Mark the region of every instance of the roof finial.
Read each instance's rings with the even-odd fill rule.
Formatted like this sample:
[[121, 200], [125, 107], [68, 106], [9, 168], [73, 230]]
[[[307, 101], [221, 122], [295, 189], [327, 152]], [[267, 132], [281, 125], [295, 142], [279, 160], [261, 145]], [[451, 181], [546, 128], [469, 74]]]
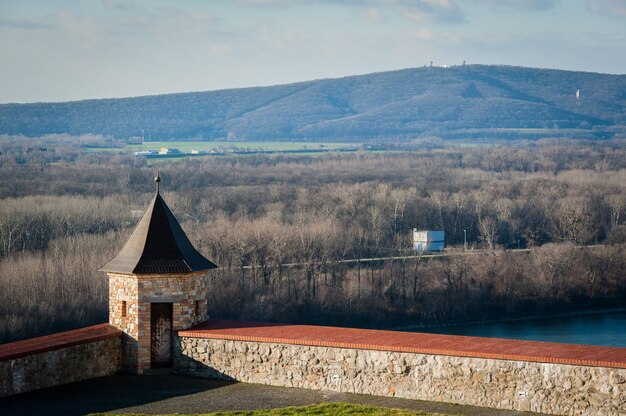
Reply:
[[161, 180], [159, 173], [159, 171], [157, 171], [157, 175], [154, 179], [156, 184], [156, 192], [158, 195], [159, 191], [159, 184]]

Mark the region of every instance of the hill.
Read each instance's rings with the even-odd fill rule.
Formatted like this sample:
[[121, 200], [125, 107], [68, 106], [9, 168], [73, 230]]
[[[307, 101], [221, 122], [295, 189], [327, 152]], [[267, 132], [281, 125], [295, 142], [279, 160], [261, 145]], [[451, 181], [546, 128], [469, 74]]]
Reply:
[[[273, 86], [114, 99], [89, 100], [61, 103], [0, 104], [0, 134], [35, 136], [50, 134], [100, 134], [123, 138], [141, 136], [141, 130], [156, 139], [206, 139], [235, 138], [241, 140], [333, 140], [406, 139], [434, 135], [446, 138], [529, 138], [564, 136], [587, 138], [609, 137], [626, 132], [626, 75], [616, 75], [502, 66], [467, 65], [447, 68], [426, 67]], [[576, 90], [580, 90], [580, 100], [576, 99]]]

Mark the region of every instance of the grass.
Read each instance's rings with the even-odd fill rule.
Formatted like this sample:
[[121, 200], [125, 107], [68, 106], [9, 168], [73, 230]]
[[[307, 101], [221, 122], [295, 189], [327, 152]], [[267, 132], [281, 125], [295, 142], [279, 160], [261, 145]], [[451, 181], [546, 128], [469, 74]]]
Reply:
[[[291, 407], [250, 411], [217, 412], [198, 414], [193, 414], [193, 416], [271, 416], [330, 415], [337, 416], [360, 415], [383, 416], [446, 416], [439, 413], [429, 413], [418, 411], [385, 408], [355, 404], [341, 403], [326, 403], [306, 406]], [[94, 413], [89, 416], [104, 416], [108, 413]], [[159, 415], [162, 416], [186, 416], [179, 413], [175, 414]], [[143, 416], [143, 414], [123, 414], [123, 416]]]

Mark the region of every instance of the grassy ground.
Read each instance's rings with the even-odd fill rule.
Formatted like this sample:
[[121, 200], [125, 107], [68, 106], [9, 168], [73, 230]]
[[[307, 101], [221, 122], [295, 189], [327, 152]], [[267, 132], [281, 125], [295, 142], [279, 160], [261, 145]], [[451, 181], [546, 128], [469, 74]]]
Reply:
[[[427, 413], [419, 411], [413, 411], [397, 409], [393, 409], [362, 405], [343, 403], [327, 403], [315, 405], [251, 411], [218, 412], [199, 414], [193, 416], [284, 416], [331, 415], [336, 416], [359, 415], [384, 416], [446, 416], [439, 413]], [[94, 413], [89, 416], [103, 416], [108, 415], [107, 413]], [[124, 416], [144, 416], [140, 414], [124, 414]], [[185, 416], [181, 414], [175, 414], [177, 416]], [[174, 414], [162, 416], [173, 416]]]

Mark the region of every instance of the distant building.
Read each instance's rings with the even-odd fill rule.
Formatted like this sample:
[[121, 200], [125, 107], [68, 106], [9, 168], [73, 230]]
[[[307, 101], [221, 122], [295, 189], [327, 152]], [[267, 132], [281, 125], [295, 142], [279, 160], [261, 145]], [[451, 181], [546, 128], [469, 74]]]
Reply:
[[155, 154], [155, 152], [151, 150], [141, 150], [143, 151], [138, 151], [134, 152], [134, 155], [137, 156], [145, 156]]
[[179, 149], [171, 148], [166, 148], [164, 147], [159, 150], [159, 154], [176, 154], [181, 153]]
[[415, 228], [413, 231], [413, 248], [418, 251], [444, 251], [445, 247], [445, 233], [443, 230], [435, 231], [419, 231]]

